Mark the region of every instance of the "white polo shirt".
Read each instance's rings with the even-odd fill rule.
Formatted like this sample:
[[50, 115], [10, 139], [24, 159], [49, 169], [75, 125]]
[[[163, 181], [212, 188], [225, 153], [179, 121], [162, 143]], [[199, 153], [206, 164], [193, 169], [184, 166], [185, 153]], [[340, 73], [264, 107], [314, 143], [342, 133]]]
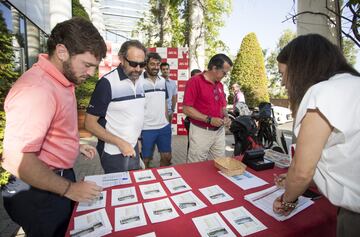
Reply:
[[359, 94], [360, 82], [360, 78], [346, 73], [344, 74], [337, 74], [328, 80], [316, 84], [309, 88], [301, 102], [298, 111], [295, 122], [295, 135], [298, 136], [302, 121], [308, 109], [317, 109], [324, 115], [331, 125], [333, 129], [323, 150], [314, 175], [313, 179], [320, 191], [329, 199], [332, 204], [355, 212], [360, 213], [360, 126], [359, 117], [360, 119], [360, 98]]
[[164, 78], [158, 76], [154, 83], [148, 76], [146, 72], [144, 71], [140, 78], [142, 82], [145, 94], [145, 113], [143, 130], [161, 129], [162, 128], [169, 124], [169, 123], [166, 117], [166, 110], [165, 112], [166, 101], [168, 96], [166, 86], [166, 82]]
[[[87, 113], [100, 117], [98, 123], [108, 131], [128, 142], [134, 147], [137, 143], [137, 141], [140, 136], [144, 120], [145, 93], [139, 78], [135, 83], [128, 79], [120, 66], [105, 75], [99, 80], [93, 93], [87, 111]], [[105, 152], [112, 155], [121, 154], [120, 149], [115, 145], [103, 142], [100, 139], [98, 145], [98, 150], [102, 150], [102, 145]]]

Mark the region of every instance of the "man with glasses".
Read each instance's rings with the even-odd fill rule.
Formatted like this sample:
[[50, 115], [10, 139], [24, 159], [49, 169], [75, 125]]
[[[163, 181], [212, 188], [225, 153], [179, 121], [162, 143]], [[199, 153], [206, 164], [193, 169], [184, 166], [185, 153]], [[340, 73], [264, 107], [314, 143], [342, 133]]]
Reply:
[[224, 156], [225, 154], [225, 131], [224, 126], [230, 126], [231, 121], [228, 117], [226, 110], [226, 102], [225, 95], [221, 81], [227, 74], [230, 71], [233, 64], [230, 58], [223, 54], [215, 54], [210, 60], [208, 64], [208, 70], [203, 73], [194, 76], [187, 82], [184, 95], [183, 106], [183, 110], [186, 115], [190, 117], [191, 126], [189, 134], [190, 145], [188, 155], [188, 161], [193, 162], [197, 162]]
[[99, 80], [93, 93], [87, 111], [85, 122], [85, 128], [99, 138], [97, 148], [103, 169], [105, 173], [121, 172], [140, 168], [138, 145], [138, 139], [140, 136], [144, 120], [144, 116], [145, 96], [142, 84], [139, 79], [145, 65], [146, 48], [137, 40], [131, 40], [123, 43], [118, 54], [121, 62], [118, 67], [105, 75]]
[[145, 113], [144, 126], [142, 132], [142, 153], [145, 166], [148, 168], [149, 164], [153, 157], [154, 146], [156, 145], [160, 154], [160, 166], [167, 166], [171, 164], [171, 126], [167, 117], [167, 99], [168, 97], [165, 79], [158, 75], [160, 69], [161, 57], [156, 53], [152, 52], [147, 55], [146, 66], [142, 78], [145, 95]]

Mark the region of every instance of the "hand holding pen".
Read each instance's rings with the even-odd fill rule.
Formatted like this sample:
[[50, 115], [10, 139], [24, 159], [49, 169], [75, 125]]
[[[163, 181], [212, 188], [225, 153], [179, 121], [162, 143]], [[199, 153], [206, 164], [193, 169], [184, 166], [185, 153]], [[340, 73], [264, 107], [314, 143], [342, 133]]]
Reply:
[[285, 184], [286, 176], [288, 174], [284, 173], [283, 174], [277, 175], [278, 174], [273, 174], [274, 176], [274, 182], [277, 187], [281, 188], [285, 188]]

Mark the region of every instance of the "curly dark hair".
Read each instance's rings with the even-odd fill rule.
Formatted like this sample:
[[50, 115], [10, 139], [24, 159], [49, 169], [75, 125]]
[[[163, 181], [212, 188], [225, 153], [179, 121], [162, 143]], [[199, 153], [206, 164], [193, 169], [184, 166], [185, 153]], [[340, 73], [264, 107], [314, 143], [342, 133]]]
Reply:
[[51, 57], [55, 50], [57, 44], [63, 44], [67, 49], [70, 55], [71, 56], [84, 53], [89, 52], [93, 55], [98, 59], [103, 59], [106, 55], [106, 45], [102, 37], [98, 31], [92, 23], [85, 19], [77, 17], [71, 19], [57, 24], [53, 29], [49, 38], [47, 42], [48, 52]]
[[277, 61], [287, 66], [287, 71], [285, 80], [288, 91], [289, 99], [291, 108], [294, 114], [296, 114], [299, 105], [307, 90], [315, 84], [328, 79], [336, 74], [343, 73], [349, 73], [353, 75], [360, 76], [360, 75], [346, 60], [339, 47], [330, 42], [328, 39], [318, 34], [309, 34], [305, 35], [299, 36], [286, 45], [281, 51], [277, 57]]

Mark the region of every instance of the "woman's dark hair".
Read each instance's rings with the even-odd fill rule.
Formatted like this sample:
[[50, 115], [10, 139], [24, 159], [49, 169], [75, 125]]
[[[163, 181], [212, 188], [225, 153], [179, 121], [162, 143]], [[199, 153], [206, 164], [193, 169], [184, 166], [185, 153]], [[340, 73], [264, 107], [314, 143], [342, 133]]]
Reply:
[[89, 52], [93, 55], [98, 59], [103, 59], [106, 55], [106, 45], [102, 37], [98, 31], [91, 22], [82, 18], [76, 17], [71, 19], [57, 24], [53, 29], [49, 38], [47, 42], [48, 53], [51, 57], [55, 50], [57, 44], [63, 44], [67, 49], [70, 55], [71, 56], [84, 53]]
[[291, 109], [296, 114], [299, 105], [307, 90], [313, 85], [326, 80], [338, 73], [349, 73], [360, 77], [360, 74], [349, 64], [348, 64], [339, 47], [336, 46], [323, 36], [316, 34], [305, 35], [299, 36], [293, 40], [282, 49], [277, 58], [278, 62], [286, 65], [287, 67], [284, 79], [287, 87]]
[[212, 69], [215, 65], [216, 69], [222, 69], [224, 65], [225, 62], [229, 64], [231, 66], [233, 66], [233, 64], [230, 58], [224, 54], [215, 54], [210, 60], [208, 64], [208, 70], [212, 70]]

